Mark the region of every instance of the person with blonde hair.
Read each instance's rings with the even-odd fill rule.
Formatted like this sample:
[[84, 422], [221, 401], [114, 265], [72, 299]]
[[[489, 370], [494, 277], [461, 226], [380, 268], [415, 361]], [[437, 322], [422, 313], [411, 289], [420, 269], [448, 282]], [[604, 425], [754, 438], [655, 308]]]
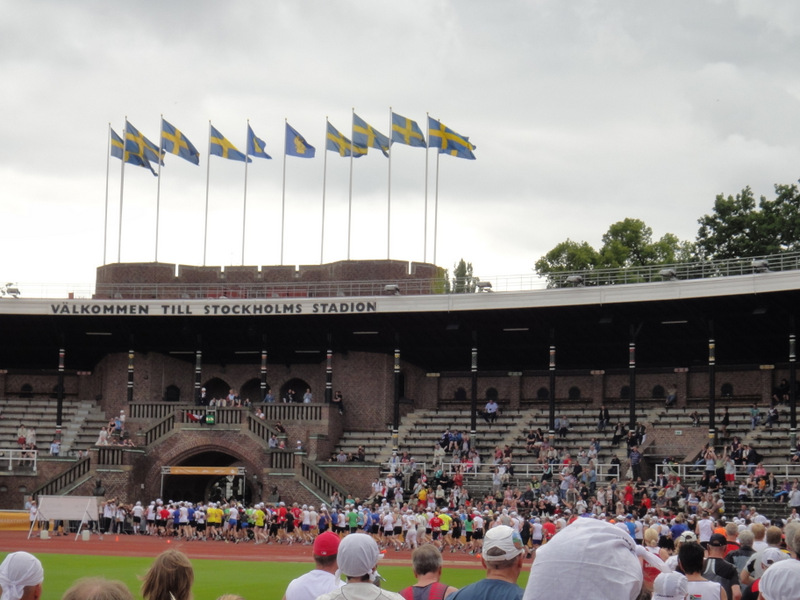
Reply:
[[88, 577], [77, 580], [62, 596], [62, 600], [134, 600], [133, 595], [129, 589], [122, 581], [116, 580], [110, 580], [100, 577]]
[[176, 550], [167, 550], [157, 557], [144, 577], [141, 590], [142, 597], [146, 600], [192, 600], [192, 587], [194, 579], [194, 572], [189, 558], [181, 552]]

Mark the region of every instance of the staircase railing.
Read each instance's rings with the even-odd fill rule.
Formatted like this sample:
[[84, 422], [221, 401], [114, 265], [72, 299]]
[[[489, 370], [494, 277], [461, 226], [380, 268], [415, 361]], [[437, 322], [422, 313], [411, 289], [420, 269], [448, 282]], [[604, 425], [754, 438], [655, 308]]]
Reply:
[[78, 462], [69, 469], [61, 474], [50, 480], [35, 490], [32, 495], [35, 497], [42, 495], [56, 495], [62, 490], [91, 471], [90, 458], [86, 457]]
[[303, 457], [301, 460], [301, 475], [312, 485], [322, 492], [326, 497], [330, 498], [336, 490], [343, 498], [347, 496], [347, 490], [343, 487], [336, 483], [330, 478], [319, 468]]

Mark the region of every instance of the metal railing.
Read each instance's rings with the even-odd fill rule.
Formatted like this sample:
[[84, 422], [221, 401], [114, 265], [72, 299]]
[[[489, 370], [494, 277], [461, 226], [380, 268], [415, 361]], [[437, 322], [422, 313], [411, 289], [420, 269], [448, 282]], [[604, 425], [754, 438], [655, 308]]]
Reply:
[[26, 470], [36, 473], [37, 471], [38, 450], [23, 449], [15, 448], [2, 448], [0, 451], [0, 463], [3, 464], [7, 463], [7, 470], [14, 471], [19, 469]]
[[[670, 476], [677, 476], [685, 481], [698, 481], [703, 478], [705, 470], [705, 464], [683, 463], [679, 464], [655, 464], [655, 472], [657, 477], [661, 475]], [[762, 465], [767, 473], [772, 473], [776, 480], [782, 480], [800, 478], [800, 464], [787, 463]], [[754, 474], [757, 465], [736, 465], [735, 470], [736, 481], [740, 481], [749, 477]]]
[[[424, 279], [400, 279], [369, 281], [289, 282], [270, 283], [156, 284], [100, 284], [96, 285], [67, 283], [61, 284], [19, 283], [21, 297], [58, 298], [71, 297], [78, 298], [177, 299], [262, 299], [325, 298], [367, 296], [379, 296], [391, 293], [407, 295], [445, 294], [446, 284], [442, 278]], [[485, 291], [529, 291], [538, 289], [582, 286], [614, 285], [665, 281], [671, 279], [704, 279], [800, 269], [800, 252], [789, 252], [774, 255], [609, 269], [594, 269], [556, 272], [543, 277], [533, 274], [476, 276], [466, 287], [478, 293]]]
[[775, 255], [719, 260], [713, 260], [684, 263], [660, 264], [637, 267], [606, 269], [593, 269], [552, 273], [547, 276], [547, 287], [553, 288], [560, 287], [618, 285], [623, 284], [657, 282], [672, 280], [703, 279], [755, 274], [800, 269], [800, 251]]

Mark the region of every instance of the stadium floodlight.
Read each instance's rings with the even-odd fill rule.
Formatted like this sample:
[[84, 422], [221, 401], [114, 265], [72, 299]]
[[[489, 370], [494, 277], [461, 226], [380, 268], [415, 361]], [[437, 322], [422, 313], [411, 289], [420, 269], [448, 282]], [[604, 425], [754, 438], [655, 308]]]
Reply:
[[476, 291], [481, 292], [489, 292], [493, 291], [492, 288], [492, 283], [489, 281], [476, 281]]
[[387, 284], [384, 288], [384, 293], [394, 295], [401, 295], [400, 289], [398, 285], [394, 284]]
[[761, 273], [765, 272], [769, 272], [769, 262], [765, 259], [756, 259], [751, 262], [751, 267], [753, 268], [754, 272]]
[[565, 278], [565, 283], [575, 286], [583, 286], [583, 277], [580, 275], [570, 275]]
[[659, 271], [660, 277], [665, 280], [674, 280], [678, 279], [675, 269], [670, 268], [666, 268]]

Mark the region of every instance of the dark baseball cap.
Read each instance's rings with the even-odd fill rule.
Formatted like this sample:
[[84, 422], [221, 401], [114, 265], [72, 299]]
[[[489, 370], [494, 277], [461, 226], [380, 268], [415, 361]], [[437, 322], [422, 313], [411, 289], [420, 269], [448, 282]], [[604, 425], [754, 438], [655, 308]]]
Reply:
[[718, 533], [714, 533], [710, 538], [708, 544], [711, 546], [716, 546], [718, 547], [727, 546], [728, 542], [726, 537], [723, 535]]

